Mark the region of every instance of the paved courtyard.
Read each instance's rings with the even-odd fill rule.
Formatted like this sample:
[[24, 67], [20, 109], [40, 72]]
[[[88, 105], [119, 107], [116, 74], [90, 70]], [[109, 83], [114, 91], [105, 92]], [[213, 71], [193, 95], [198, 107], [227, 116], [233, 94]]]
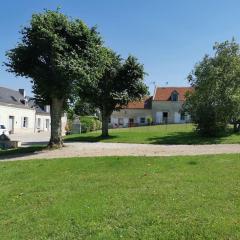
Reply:
[[50, 133], [48, 132], [41, 132], [39, 133], [22, 133], [14, 134], [10, 135], [10, 139], [13, 140], [17, 140], [22, 142], [22, 146], [28, 146], [42, 144], [47, 144], [50, 138]]

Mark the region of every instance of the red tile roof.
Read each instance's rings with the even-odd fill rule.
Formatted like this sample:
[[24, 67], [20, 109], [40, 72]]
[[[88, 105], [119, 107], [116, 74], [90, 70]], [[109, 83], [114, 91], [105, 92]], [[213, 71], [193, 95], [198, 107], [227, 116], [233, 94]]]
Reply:
[[131, 102], [124, 108], [126, 109], [151, 109], [151, 107], [152, 97], [146, 96], [146, 97], [141, 100], [142, 101]]
[[171, 94], [175, 91], [179, 94], [178, 97], [178, 101], [185, 101], [185, 94], [188, 92], [192, 92], [193, 90], [193, 88], [191, 87], [158, 87], [155, 92], [155, 94], [153, 98], [154, 101], [170, 101], [171, 99]]

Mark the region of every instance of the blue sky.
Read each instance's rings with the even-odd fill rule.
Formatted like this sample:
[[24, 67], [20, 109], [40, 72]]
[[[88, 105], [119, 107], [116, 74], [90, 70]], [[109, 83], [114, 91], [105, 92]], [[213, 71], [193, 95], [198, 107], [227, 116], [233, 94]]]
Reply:
[[135, 55], [144, 65], [147, 73], [146, 82], [149, 86], [151, 91], [153, 90], [153, 82], [161, 86], [165, 86], [167, 81], [169, 86], [183, 86], [188, 85], [186, 78], [188, 74], [199, 60], [207, 53], [212, 53], [212, 47], [214, 43], [229, 40], [233, 37], [238, 41], [240, 40], [240, 0], [234, 0], [151, 0], [55, 0], [10, 0], [1, 2], [0, 15], [0, 34], [1, 38], [0, 43], [0, 86], [10, 87], [14, 89], [25, 88], [28, 94], [31, 94], [31, 87], [30, 80], [21, 78], [17, 78], [12, 74], [7, 72], [2, 62], [6, 60], [5, 55], [5, 51], [15, 46], [20, 36], [18, 33], [21, 27], [29, 23], [32, 13], [39, 12], [46, 8], [55, 10], [60, 5], [61, 11], [69, 16], [81, 18], [90, 26], [97, 25], [99, 30], [105, 41], [105, 44], [115, 50], [125, 58], [129, 53]]

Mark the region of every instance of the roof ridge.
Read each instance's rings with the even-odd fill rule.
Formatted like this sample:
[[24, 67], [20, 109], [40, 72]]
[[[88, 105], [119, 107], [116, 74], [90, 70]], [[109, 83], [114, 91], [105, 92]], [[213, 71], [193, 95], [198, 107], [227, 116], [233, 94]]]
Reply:
[[159, 88], [193, 88], [190, 86], [185, 86], [181, 87], [177, 86], [168, 86], [164, 87], [156, 87]]
[[9, 88], [0, 86], [0, 88], [5, 89], [12, 91], [14, 91], [18, 92], [19, 91]]

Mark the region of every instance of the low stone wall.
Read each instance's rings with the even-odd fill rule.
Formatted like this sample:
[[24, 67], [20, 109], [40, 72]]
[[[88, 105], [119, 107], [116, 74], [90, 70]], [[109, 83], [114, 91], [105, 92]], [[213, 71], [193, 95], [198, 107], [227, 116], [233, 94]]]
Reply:
[[11, 141], [0, 140], [0, 148], [6, 149], [11, 148], [16, 148], [21, 147], [21, 142], [19, 141], [13, 141], [9, 140]]

